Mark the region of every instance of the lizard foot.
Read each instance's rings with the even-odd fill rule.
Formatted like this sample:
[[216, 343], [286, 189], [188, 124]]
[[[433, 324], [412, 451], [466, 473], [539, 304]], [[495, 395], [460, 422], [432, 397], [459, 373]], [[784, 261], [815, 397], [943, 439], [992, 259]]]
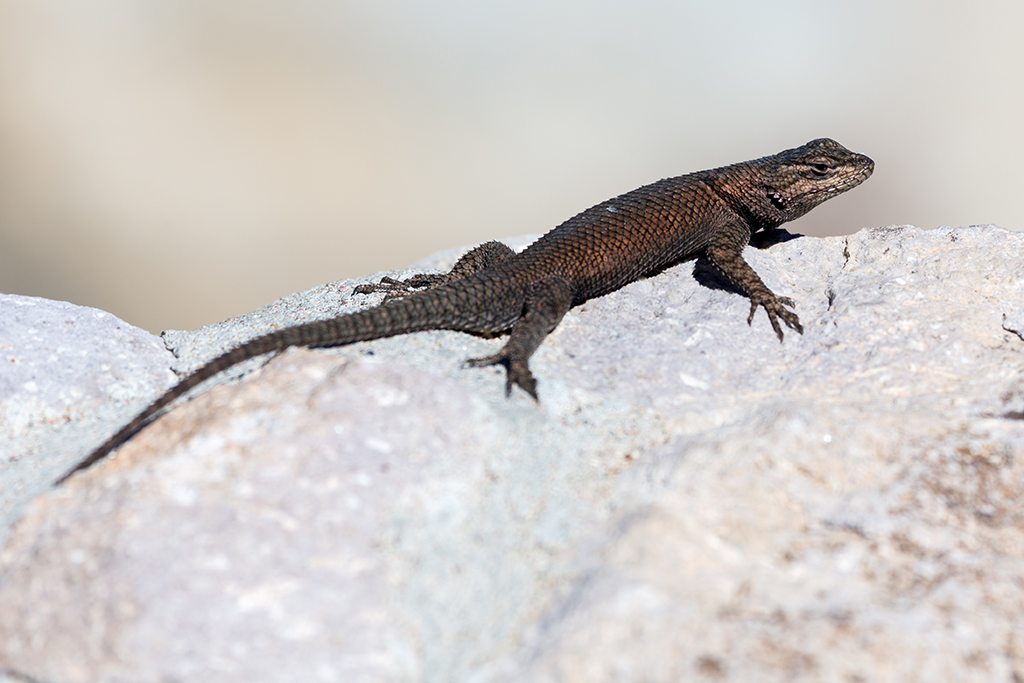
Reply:
[[497, 353], [486, 357], [466, 360], [466, 367], [481, 367], [500, 364], [506, 367], [506, 396], [511, 394], [513, 384], [517, 385], [529, 394], [535, 401], [539, 401], [536, 388], [537, 383], [531, 372], [525, 359], [519, 360], [512, 358], [505, 348]]
[[786, 308], [795, 308], [795, 302], [788, 297], [779, 297], [772, 294], [771, 298], [751, 299], [751, 308], [747, 324], [751, 324], [758, 306], [762, 306], [765, 310], [772, 326], [780, 341], [785, 337], [778, 321], [779, 317], [785, 322], [787, 326], [803, 335], [803, 328], [796, 313]]
[[505, 244], [495, 241], [488, 241], [474, 248], [459, 258], [448, 273], [418, 273], [403, 281], [385, 276], [377, 284], [365, 284], [357, 286], [353, 291], [357, 294], [366, 294], [385, 292], [384, 302], [406, 296], [417, 290], [434, 288], [462, 278], [498, 264], [514, 256], [515, 252]]
[[404, 280], [399, 280], [385, 276], [378, 283], [363, 284], [354, 288], [354, 294], [369, 294], [381, 292], [385, 293], [384, 302], [411, 294], [414, 290], [432, 287], [442, 282], [445, 278], [444, 274], [421, 273]]

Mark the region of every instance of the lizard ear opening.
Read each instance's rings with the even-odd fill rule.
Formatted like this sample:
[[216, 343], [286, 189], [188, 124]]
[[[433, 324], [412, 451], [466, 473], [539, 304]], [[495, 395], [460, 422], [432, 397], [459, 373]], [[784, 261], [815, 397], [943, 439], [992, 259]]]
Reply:
[[787, 200], [781, 192], [772, 188], [768, 188], [767, 193], [769, 200], [774, 207], [780, 210], [785, 209], [787, 202]]

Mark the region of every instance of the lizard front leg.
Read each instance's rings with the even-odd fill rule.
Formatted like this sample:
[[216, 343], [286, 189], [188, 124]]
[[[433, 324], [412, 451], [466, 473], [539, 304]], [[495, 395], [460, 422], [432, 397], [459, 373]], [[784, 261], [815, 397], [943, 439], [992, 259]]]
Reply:
[[487, 357], [468, 360], [466, 365], [473, 367], [501, 364], [507, 369], [506, 394], [510, 394], [514, 383], [537, 400], [536, 382], [528, 366], [528, 360], [546, 337], [558, 324], [572, 305], [575, 288], [569, 280], [560, 276], [551, 276], [529, 284], [522, 315], [511, 328], [509, 340], [499, 352]]
[[742, 249], [749, 239], [750, 231], [744, 228], [722, 230], [705, 249], [706, 256], [716, 268], [745, 293], [751, 301], [751, 308], [747, 324], [751, 323], [758, 306], [762, 306], [765, 310], [772, 326], [781, 343], [784, 335], [778, 321], [779, 317], [792, 329], [802, 334], [803, 330], [796, 313], [787, 308], [794, 308], [795, 304], [789, 297], [779, 297], [770, 290], [742, 256]]
[[368, 294], [378, 292], [386, 292], [384, 302], [409, 294], [416, 289], [430, 289], [464, 277], [502, 262], [515, 255], [514, 251], [503, 243], [496, 241], [488, 241], [474, 248], [459, 258], [449, 273], [422, 273], [416, 274], [405, 280], [398, 280], [388, 277], [383, 277], [379, 283], [359, 285], [353, 291], [358, 294]]

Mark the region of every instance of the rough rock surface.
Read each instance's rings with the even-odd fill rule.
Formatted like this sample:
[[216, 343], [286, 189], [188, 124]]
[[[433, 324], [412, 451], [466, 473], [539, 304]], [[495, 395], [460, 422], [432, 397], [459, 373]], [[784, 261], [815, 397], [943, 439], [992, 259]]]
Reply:
[[[423, 333], [331, 350], [292, 349], [237, 381], [215, 385], [143, 430], [114, 457], [29, 503], [0, 555], [0, 670], [16, 681], [681, 681], [1024, 681], [1024, 236], [989, 226], [925, 231], [907, 227], [866, 230], [848, 237], [791, 240], [745, 254], [773, 291], [796, 299], [805, 331], [779, 344], [761, 311], [747, 327], [748, 304], [701, 262], [687, 263], [571, 311], [533, 358], [542, 403], [517, 393], [505, 400], [502, 371], [461, 369], [463, 359], [488, 353], [502, 342], [446, 332]], [[236, 341], [277, 325], [365, 304], [344, 282], [287, 298], [250, 317], [196, 333], [169, 335], [183, 371]], [[71, 451], [83, 455], [103, 437], [101, 433], [62, 442], [60, 455], [38, 451], [11, 464], [62, 473]], [[98, 408], [68, 406], [69, 427]], [[148, 396], [168, 383], [157, 370], [141, 392]], [[76, 344], [93, 349], [99, 340], [82, 335]]]
[[26, 501], [50, 489], [54, 471], [69, 468], [87, 445], [99, 441], [111, 425], [125, 422], [175, 381], [169, 369], [173, 356], [157, 338], [103, 311], [40, 298], [0, 294], [0, 544]]

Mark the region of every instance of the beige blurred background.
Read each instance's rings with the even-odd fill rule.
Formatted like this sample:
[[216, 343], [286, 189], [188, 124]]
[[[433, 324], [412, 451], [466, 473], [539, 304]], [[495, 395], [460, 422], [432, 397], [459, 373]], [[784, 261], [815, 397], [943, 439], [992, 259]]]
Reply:
[[0, 0], [0, 291], [49, 297], [100, 307], [146, 329], [193, 328], [254, 309], [284, 294], [348, 276], [402, 267], [439, 249], [545, 230], [597, 202], [655, 179], [765, 155], [826, 135], [876, 159], [876, 175], [863, 187], [817, 210], [790, 229], [812, 235], [846, 234], [866, 226], [906, 223], [927, 227], [994, 222], [1011, 229], [1024, 229], [1024, 116], [1024, 4], [1018, 0], [705, 2], [564, 0], [489, 2], [462, 0]]

